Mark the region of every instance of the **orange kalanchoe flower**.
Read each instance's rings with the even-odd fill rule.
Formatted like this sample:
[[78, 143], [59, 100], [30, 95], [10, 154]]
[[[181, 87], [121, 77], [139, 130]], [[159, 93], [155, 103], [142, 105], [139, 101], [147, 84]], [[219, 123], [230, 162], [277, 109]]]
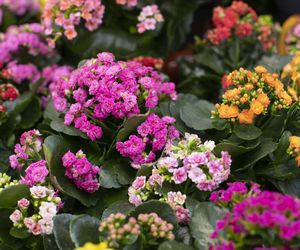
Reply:
[[269, 73], [265, 67], [261, 66], [256, 66], [254, 72], [241, 68], [230, 73], [227, 77], [232, 83], [224, 93], [222, 103], [216, 106], [216, 111], [212, 111], [212, 117], [215, 118], [227, 119], [233, 122], [237, 121], [244, 124], [252, 124], [257, 116], [272, 114], [282, 109], [288, 109], [292, 104], [294, 100], [291, 94], [284, 89], [284, 84], [278, 79], [278, 75]]
[[290, 144], [288, 149], [287, 152], [290, 156], [295, 157], [295, 159], [297, 163], [298, 166], [300, 166], [300, 137], [298, 136], [290, 136], [289, 138], [289, 142]]

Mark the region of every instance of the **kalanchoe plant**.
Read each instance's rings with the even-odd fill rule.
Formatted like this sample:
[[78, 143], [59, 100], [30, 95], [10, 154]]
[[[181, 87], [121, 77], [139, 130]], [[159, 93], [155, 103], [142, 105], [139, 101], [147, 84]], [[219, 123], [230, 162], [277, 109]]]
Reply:
[[159, 98], [165, 95], [169, 96], [175, 100], [177, 96], [175, 90], [175, 84], [168, 82], [163, 82], [161, 75], [152, 68], [144, 66], [136, 62], [130, 62], [116, 61], [112, 53], [100, 53], [97, 58], [86, 61], [83, 66], [72, 72], [69, 78], [56, 86], [52, 94], [55, 108], [61, 112], [65, 112], [64, 121], [65, 125], [69, 126], [73, 125], [84, 133], [92, 140], [102, 139], [103, 133], [103, 129], [110, 131], [118, 127], [109, 127], [113, 124], [113, 126], [117, 125], [125, 118], [145, 112], [149, 108], [153, 108], [158, 105]]
[[293, 102], [293, 98], [285, 91], [283, 83], [278, 79], [276, 74], [270, 74], [263, 66], [257, 66], [254, 72], [249, 71], [242, 68], [231, 73], [227, 77], [227, 81], [232, 82], [223, 96], [223, 100], [221, 104], [216, 105], [217, 110], [212, 113], [214, 118], [227, 119], [232, 122], [238, 121], [241, 124], [254, 124], [256, 116], [274, 114], [282, 109], [288, 109]]
[[[146, 121], [139, 125], [137, 129], [138, 135], [130, 135], [128, 140], [123, 142], [117, 142], [116, 148], [120, 153], [123, 157], [130, 157], [132, 163], [132, 167], [136, 168], [140, 168], [144, 164], [148, 164], [154, 162], [157, 158], [157, 154], [162, 152], [167, 144], [170, 143], [174, 139], [179, 137], [179, 133], [174, 126], [170, 125], [175, 122], [175, 119], [171, 117], [165, 117], [161, 118], [155, 114], [151, 114], [147, 117]], [[151, 148], [148, 153], [149, 147]]]
[[287, 35], [286, 33], [285, 38], [284, 42], [285, 44], [285, 49], [287, 53], [291, 54], [295, 54], [299, 51], [300, 47], [300, 22], [298, 18], [298, 21], [292, 28], [288, 30]]
[[207, 37], [203, 40], [197, 39], [193, 55], [182, 60], [181, 64], [182, 78], [178, 88], [182, 91], [192, 93], [196, 93], [199, 97], [213, 101], [215, 102], [221, 92], [221, 80], [224, 75], [240, 67], [247, 68], [253, 68], [264, 55], [270, 55], [272, 51], [276, 50], [276, 36], [277, 32], [270, 16], [258, 16], [252, 8], [242, 1], [233, 1], [229, 7], [223, 7], [219, 6], [214, 9], [212, 20], [214, 28], [207, 32]]
[[248, 248], [255, 249], [261, 249], [262, 247], [287, 248], [295, 249], [299, 247], [300, 213], [299, 215], [300, 199], [287, 195], [285, 195], [275, 192], [264, 191], [254, 196], [251, 196], [237, 203], [233, 206], [232, 211], [228, 212], [223, 219], [217, 222], [216, 230], [211, 237], [218, 239], [220, 243], [211, 247], [211, 249], [244, 249]]
[[99, 230], [101, 234], [108, 243], [109, 246], [115, 249], [122, 249], [127, 245], [132, 245], [140, 238], [142, 239], [142, 243], [143, 249], [147, 249], [152, 246], [158, 245], [161, 241], [166, 240], [172, 240], [176, 237], [173, 233], [174, 226], [166, 221], [162, 219], [155, 213], [143, 214], [139, 214], [137, 218], [131, 217], [127, 218], [124, 214], [118, 213], [116, 214], [112, 214], [105, 220], [100, 224]]
[[30, 188], [30, 199], [22, 198], [17, 203], [17, 209], [11, 214], [9, 218], [13, 223], [13, 230], [22, 231], [27, 232], [27, 236], [26, 238], [30, 236], [30, 234], [37, 236], [43, 234], [52, 234], [53, 226], [53, 218], [56, 214], [62, 205], [61, 199], [53, 189], [48, 188], [44, 186], [34, 186]]
[[100, 171], [100, 168], [91, 164], [86, 157], [86, 156], [80, 149], [76, 154], [76, 155], [69, 151], [62, 157], [63, 165], [66, 169], [66, 173], [65, 174], [69, 179], [73, 180], [76, 186], [80, 189], [82, 189], [87, 192], [92, 193], [98, 190], [100, 186], [97, 177]]

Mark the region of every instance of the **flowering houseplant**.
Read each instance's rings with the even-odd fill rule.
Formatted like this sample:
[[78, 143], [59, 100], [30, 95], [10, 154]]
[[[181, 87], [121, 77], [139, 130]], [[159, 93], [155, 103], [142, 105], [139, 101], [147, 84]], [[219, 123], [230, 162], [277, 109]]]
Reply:
[[[188, 92], [195, 92], [199, 97], [203, 98], [210, 97], [209, 100], [214, 101], [217, 99], [221, 88], [220, 83], [222, 79], [222, 87], [226, 89], [226, 81], [224, 75], [240, 67], [247, 68], [254, 67], [263, 55], [269, 55], [272, 51], [276, 50], [276, 31], [271, 16], [257, 16], [256, 12], [248, 5], [242, 1], [233, 1], [229, 7], [223, 7], [219, 6], [214, 9], [212, 18], [213, 28], [207, 32], [206, 39], [202, 40], [200, 39], [196, 40], [196, 44], [194, 49], [194, 53], [191, 57], [183, 58], [181, 65], [182, 76], [183, 80], [179, 85], [179, 89]], [[199, 86], [205, 86], [208, 80], [212, 86], [204, 88], [199, 88]], [[198, 87], [192, 86], [196, 83]]]

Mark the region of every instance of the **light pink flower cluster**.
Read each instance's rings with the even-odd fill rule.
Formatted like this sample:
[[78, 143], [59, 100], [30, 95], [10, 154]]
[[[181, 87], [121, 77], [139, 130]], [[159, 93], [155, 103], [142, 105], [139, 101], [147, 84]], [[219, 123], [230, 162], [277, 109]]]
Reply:
[[138, 4], [138, 0], [116, 0], [116, 3], [120, 5], [127, 5], [129, 7], [134, 7]]
[[143, 33], [149, 30], [155, 30], [158, 22], [159, 23], [160, 23], [164, 21], [164, 19], [157, 5], [148, 5], [143, 8], [138, 18], [139, 23], [137, 24], [137, 28], [139, 33]]
[[53, 90], [52, 95], [55, 108], [61, 112], [66, 112], [64, 119], [64, 123], [69, 127], [72, 123], [77, 128], [86, 134], [92, 140], [100, 139], [103, 133], [102, 127], [112, 127], [110, 126], [105, 126], [105, 120], [109, 118], [114, 118], [114, 121], [121, 123], [123, 119], [145, 111], [145, 108], [154, 108], [158, 103], [159, 97], [163, 95], [169, 95], [174, 101], [177, 97], [174, 83], [163, 82], [161, 75], [152, 68], [144, 66], [136, 62], [130, 62], [116, 61], [112, 53], [100, 53], [97, 58], [89, 60], [82, 66], [72, 72], [68, 80], [60, 81]]
[[184, 208], [185, 201], [187, 197], [179, 191], [175, 192], [170, 191], [166, 195], [161, 193], [157, 190], [162, 187], [163, 182], [163, 178], [156, 169], [152, 169], [152, 174], [147, 180], [146, 176], [138, 176], [131, 185], [128, 190], [129, 200], [130, 203], [136, 206], [138, 206], [144, 202], [150, 199], [156, 198], [170, 205], [174, 211], [180, 224], [188, 224], [190, 217], [190, 213], [188, 209]]
[[96, 192], [99, 188], [100, 187], [100, 183], [98, 181], [97, 177], [100, 171], [100, 168], [91, 164], [81, 150], [79, 150], [76, 154], [76, 155], [69, 151], [62, 157], [63, 165], [66, 169], [65, 175], [71, 180], [73, 181], [78, 188], [90, 193]]
[[15, 145], [14, 152], [16, 153], [9, 157], [10, 165], [12, 169], [16, 169], [21, 170], [24, 165], [30, 160], [32, 160], [30, 161], [38, 159], [36, 158], [37, 154], [41, 151], [42, 147], [43, 140], [39, 131], [34, 129], [23, 133], [20, 138], [20, 143]]
[[126, 245], [130, 245], [135, 243], [127, 239], [136, 239], [136, 241], [138, 237], [143, 237], [143, 242], [144, 248], [148, 244], [154, 245], [164, 240], [174, 240], [175, 236], [172, 232], [174, 228], [173, 225], [162, 219], [155, 213], [141, 214], [138, 215], [137, 218], [132, 217], [126, 218], [126, 216], [120, 213], [115, 214], [111, 214], [108, 218], [101, 222], [99, 229], [100, 233], [105, 237], [105, 239], [108, 243], [109, 247], [116, 247], [122, 250]]
[[102, 20], [104, 15], [105, 8], [101, 1], [102, 0], [66, 0], [62, 1], [58, 0], [47, 0], [43, 11], [42, 18], [42, 24], [44, 25], [46, 34], [54, 37], [54, 40], [50, 41], [53, 46], [54, 42], [62, 33], [70, 40], [74, 39], [77, 35], [75, 27], [79, 25], [82, 20], [86, 21], [85, 22], [85, 26], [90, 32], [96, 29], [102, 24]]
[[19, 26], [10, 26], [6, 32], [1, 36], [0, 41], [0, 49], [1, 53], [0, 55], [1, 75], [8, 80], [12, 80], [15, 84], [20, 84], [27, 81], [32, 83], [36, 81], [40, 78], [40, 67], [45, 66], [40, 63], [35, 62], [33, 59], [26, 62], [20, 60], [20, 55], [23, 58], [35, 58], [38, 56], [44, 59], [44, 61], [49, 61], [55, 54], [53, 50], [47, 45], [47, 41], [42, 36], [43, 29], [41, 25], [37, 23], [32, 23]]
[[16, 210], [10, 215], [10, 219], [13, 223], [13, 226], [17, 228], [25, 228], [34, 235], [51, 234], [53, 229], [53, 218], [57, 213], [62, 204], [60, 197], [58, 197], [56, 192], [49, 188], [42, 186], [34, 186], [30, 188], [30, 199], [23, 198], [18, 201], [18, 206]]
[[38, 0], [0, 0], [1, 13], [2, 11], [3, 13], [3, 7], [5, 7], [10, 11], [13, 13], [18, 16], [22, 16], [28, 13], [37, 14], [40, 9], [40, 5]]
[[116, 149], [120, 152], [122, 156], [131, 158], [133, 168], [139, 168], [143, 164], [147, 164], [155, 161], [157, 157], [157, 153], [161, 153], [165, 147], [168, 141], [179, 137], [179, 133], [174, 126], [170, 125], [175, 122], [174, 118], [166, 116], [162, 118], [154, 114], [150, 114], [144, 123], [138, 126], [137, 131], [138, 135], [130, 135], [128, 140], [124, 142], [117, 142]]

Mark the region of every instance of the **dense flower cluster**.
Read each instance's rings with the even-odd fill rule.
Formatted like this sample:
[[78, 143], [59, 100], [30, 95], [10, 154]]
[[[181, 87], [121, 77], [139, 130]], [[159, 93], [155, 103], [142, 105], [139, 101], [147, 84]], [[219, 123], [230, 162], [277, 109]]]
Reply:
[[139, 33], [143, 33], [149, 30], [155, 30], [158, 22], [159, 23], [160, 23], [164, 21], [164, 19], [157, 5], [148, 5], [144, 7], [143, 8], [138, 18], [139, 23], [137, 24], [137, 28]]
[[[293, 246], [295, 249], [299, 247], [300, 223], [300, 200], [294, 197], [274, 192], [264, 191], [255, 196], [251, 196], [234, 205], [232, 212], [227, 213], [223, 219], [217, 222], [216, 229], [212, 236], [212, 237], [220, 240], [220, 244], [211, 249], [231, 249], [252, 247], [252, 249], [259, 249], [259, 247], [282, 247]], [[232, 248], [225, 248], [225, 246], [229, 246], [230, 244]], [[255, 239], [255, 241], [251, 243], [251, 239]]]
[[257, 66], [254, 72], [241, 68], [230, 73], [227, 77], [231, 84], [224, 94], [222, 103], [216, 105], [216, 111], [211, 112], [213, 117], [218, 117], [222, 119], [227, 119], [230, 121], [238, 121], [243, 124], [250, 124], [254, 122], [255, 117], [262, 115], [266, 115], [274, 113], [282, 109], [288, 109], [291, 105], [293, 101], [292, 97], [284, 90], [284, 84], [277, 78], [277, 74], [270, 74], [263, 66]]
[[[211, 191], [217, 188], [219, 184], [228, 179], [230, 173], [231, 157], [227, 152], [222, 152], [222, 157], [218, 158], [213, 154], [214, 142], [208, 140], [202, 145], [200, 138], [196, 135], [186, 134], [184, 139], [177, 142], [173, 141], [173, 145], [168, 145], [165, 153], [162, 158], [159, 159], [157, 163], [153, 168], [152, 173], [146, 181], [146, 176], [138, 176], [128, 191], [129, 197], [129, 201], [136, 206], [147, 200], [152, 196], [159, 195], [158, 188], [162, 187], [164, 183], [168, 183], [181, 184], [189, 180], [196, 185], [197, 188], [202, 191]], [[171, 205], [175, 210], [180, 222], [184, 223], [184, 222], [188, 221], [189, 215], [188, 210], [184, 209], [183, 205], [185, 201], [185, 196], [180, 193], [175, 193], [171, 192], [166, 195], [162, 199]], [[170, 202], [173, 200], [181, 201], [176, 203]], [[178, 205], [182, 208], [175, 209]]]
[[251, 185], [250, 185], [245, 182], [236, 182], [232, 183], [227, 183], [228, 188], [224, 190], [219, 190], [211, 193], [210, 198], [211, 201], [222, 207], [231, 208], [237, 203], [242, 201], [251, 196], [255, 196], [259, 194], [261, 191], [258, 184], [256, 183], [251, 183]]
[[139, 214], [137, 218], [132, 217], [128, 218], [124, 215], [120, 213], [112, 214], [101, 223], [99, 229], [100, 233], [104, 236], [105, 240], [107, 240], [109, 246], [114, 248], [121, 249], [125, 246], [133, 244], [139, 236], [143, 236], [143, 244], [151, 242], [152, 245], [158, 243], [162, 240], [173, 240], [175, 237], [172, 231], [173, 229], [173, 225], [162, 219], [155, 213], [143, 214]]
[[292, 59], [288, 64], [284, 66], [281, 76], [283, 79], [290, 78], [288, 91], [295, 101], [297, 101], [299, 100], [300, 80], [300, 52], [297, 52]]
[[[6, 32], [2, 36], [0, 40], [0, 49], [1, 53], [0, 58], [1, 77], [5, 79], [10, 80], [17, 84], [21, 84], [23, 81], [34, 82], [40, 78], [40, 69], [50, 58], [54, 56], [54, 51], [50, 49], [42, 35], [43, 29], [41, 25], [37, 23], [32, 23], [19, 26], [10, 26]], [[36, 57], [38, 56], [40, 57], [38, 63]]]
[[35, 14], [40, 10], [40, 7], [39, 0], [0, 0], [0, 14], [1, 18], [0, 19], [0, 23], [2, 22], [3, 12], [3, 7], [7, 8], [9, 11], [18, 16], [22, 16], [28, 13]]
[[30, 188], [30, 199], [23, 198], [18, 201], [18, 206], [16, 210], [10, 215], [10, 219], [13, 223], [13, 226], [20, 229], [25, 227], [31, 234], [36, 235], [47, 234], [51, 234], [53, 229], [53, 218], [57, 213], [59, 209], [62, 205], [61, 199], [57, 195], [55, 191], [49, 188], [42, 186], [34, 186]]
[[52, 36], [54, 40], [50, 43], [54, 46], [55, 39], [56, 39], [62, 35], [62, 33], [70, 40], [74, 39], [77, 35], [75, 27], [80, 24], [81, 20], [85, 20], [85, 26], [90, 32], [96, 29], [102, 24], [102, 20], [104, 15], [105, 8], [101, 1], [102, 0], [67, 0], [63, 1], [55, 0], [48, 0], [45, 5], [42, 16], [42, 24], [44, 25], [46, 34]]
[[137, 129], [138, 135], [131, 135], [127, 141], [123, 142], [117, 142], [116, 149], [120, 152], [122, 156], [131, 158], [133, 168], [140, 168], [140, 165], [150, 163], [155, 161], [157, 157], [157, 153], [161, 153], [164, 148], [168, 142], [174, 139], [179, 137], [179, 133], [174, 126], [170, 125], [175, 122], [175, 119], [171, 117], [165, 117], [161, 118], [155, 114], [151, 114], [147, 117], [146, 121], [139, 125]]
[[92, 193], [98, 190], [100, 186], [100, 184], [98, 181], [97, 177], [100, 171], [100, 168], [91, 164], [81, 150], [79, 150], [76, 154], [76, 155], [69, 151], [62, 157], [63, 165], [66, 169], [65, 176], [72, 180], [79, 189], [82, 189], [87, 192]]
[[290, 54], [295, 54], [299, 51], [300, 47], [300, 22], [299, 22], [291, 28], [287, 33], [285, 39], [285, 43], [287, 50]]
[[159, 97], [164, 94], [170, 96], [174, 101], [176, 98], [175, 86], [173, 83], [163, 82], [162, 77], [153, 68], [144, 66], [136, 62], [129, 62], [115, 61], [114, 56], [110, 53], [100, 53], [97, 58], [89, 60], [82, 66], [71, 73], [69, 79], [58, 83], [52, 93], [54, 105], [58, 111], [67, 111], [64, 120], [65, 124], [69, 126], [72, 124], [86, 134], [92, 140], [100, 139], [103, 133], [102, 128], [105, 124], [105, 120], [109, 118], [122, 119], [140, 113], [142, 109], [155, 107], [158, 103]]
[[215, 28], [209, 31], [207, 35], [209, 42], [216, 46], [225, 40], [232, 38], [236, 38], [240, 39], [246, 37], [253, 37], [253, 39], [260, 41], [262, 45], [265, 49], [269, 49], [275, 46], [276, 42], [273, 36], [273, 24], [271, 18], [262, 17], [258, 19], [257, 15], [253, 9], [245, 3], [241, 1], [233, 1], [231, 6], [224, 8], [219, 6], [214, 9], [213, 16], [212, 20]]
[[42, 184], [44, 183], [49, 172], [46, 165], [46, 161], [45, 160], [41, 160], [33, 163], [32, 163], [26, 168], [25, 173], [26, 173], [24, 177], [23, 176], [20, 182], [22, 184], [24, 184], [29, 186], [33, 186], [38, 184]]
[[180, 224], [188, 224], [190, 217], [190, 213], [188, 209], [184, 208], [185, 201], [186, 199], [186, 195], [183, 195], [180, 191], [176, 192], [171, 191], [164, 195], [157, 191], [158, 187], [162, 187], [163, 181], [163, 176], [159, 175], [159, 171], [157, 169], [153, 169], [151, 175], [147, 181], [146, 176], [139, 176], [135, 179], [130, 187], [129, 186], [128, 192], [129, 198], [129, 202], [136, 206], [137, 206], [150, 199], [156, 197], [161, 201], [165, 202], [170, 205], [174, 211]]
[[5, 188], [10, 187], [8, 186], [18, 185], [19, 182], [16, 180], [11, 180], [11, 177], [4, 173], [0, 173], [0, 191], [1, 191]]
[[141, 56], [131, 59], [133, 61], [138, 62], [145, 66], [150, 67], [152, 67], [158, 70], [161, 70], [163, 67], [164, 63], [163, 59], [154, 57], [146, 56]]
[[296, 161], [298, 166], [300, 166], [300, 137], [298, 136], [290, 136], [289, 139], [289, 147], [287, 151], [288, 154], [294, 157]]
[[41, 151], [42, 147], [43, 140], [39, 131], [37, 130], [32, 130], [25, 132], [21, 135], [20, 139], [20, 143], [16, 144], [14, 150], [15, 154], [14, 154], [9, 157], [10, 163], [11, 168], [21, 170], [24, 165], [39, 157], [37, 157], [37, 154]]
[[127, 5], [129, 7], [134, 7], [138, 4], [138, 0], [116, 0], [116, 3], [120, 5]]

